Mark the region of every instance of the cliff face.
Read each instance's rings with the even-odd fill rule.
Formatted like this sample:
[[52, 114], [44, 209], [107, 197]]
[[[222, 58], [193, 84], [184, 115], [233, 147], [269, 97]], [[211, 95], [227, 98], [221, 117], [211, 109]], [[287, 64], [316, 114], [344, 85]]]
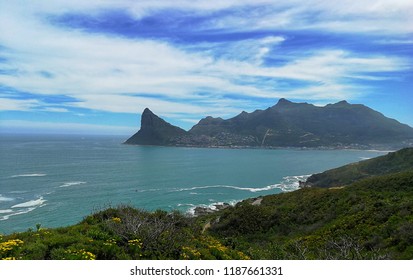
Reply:
[[263, 147], [344, 147], [362, 148], [394, 145], [397, 148], [413, 144], [413, 128], [386, 117], [380, 113], [362, 105], [349, 103], [344, 101], [319, 107], [306, 103], [295, 103], [281, 98], [277, 104], [265, 110], [257, 110], [251, 113], [243, 112], [235, 117], [227, 120], [220, 118], [206, 117], [187, 132], [164, 121], [155, 115], [148, 108], [143, 111], [141, 129], [125, 143], [130, 144], [157, 145], [202, 146], [218, 146], [227, 147], [240, 146]]
[[126, 141], [125, 144], [146, 145], [171, 145], [171, 139], [188, 134], [186, 131], [178, 127], [172, 125], [160, 118], [147, 108], [146, 108], [142, 114], [141, 121], [141, 129], [135, 134]]

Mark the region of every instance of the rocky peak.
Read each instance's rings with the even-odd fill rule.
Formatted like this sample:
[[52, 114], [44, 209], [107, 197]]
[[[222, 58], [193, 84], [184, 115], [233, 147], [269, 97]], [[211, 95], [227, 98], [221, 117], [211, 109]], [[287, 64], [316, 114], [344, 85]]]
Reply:
[[150, 109], [146, 108], [145, 109], [142, 114], [141, 119], [141, 128], [144, 129], [150, 128], [158, 126], [162, 126], [162, 125], [166, 124], [166, 122], [153, 113]]
[[208, 116], [200, 120], [198, 124], [201, 125], [220, 124], [218, 123], [220, 123], [224, 120], [223, 119], [218, 117], [219, 118], [215, 118], [211, 116]]
[[294, 103], [284, 98], [283, 98], [279, 99], [279, 100], [275, 106], [278, 107], [283, 106], [287, 106], [293, 104], [294, 104]]
[[128, 144], [153, 145], [164, 145], [168, 144], [176, 138], [186, 134], [186, 131], [178, 127], [172, 125], [156, 115], [149, 109], [146, 107], [142, 114], [141, 119], [141, 128], [138, 132], [128, 139], [125, 143]]
[[343, 101], [340, 101], [336, 103], [332, 104], [329, 104], [325, 107], [344, 107], [353, 106], [345, 100], [341, 100]]

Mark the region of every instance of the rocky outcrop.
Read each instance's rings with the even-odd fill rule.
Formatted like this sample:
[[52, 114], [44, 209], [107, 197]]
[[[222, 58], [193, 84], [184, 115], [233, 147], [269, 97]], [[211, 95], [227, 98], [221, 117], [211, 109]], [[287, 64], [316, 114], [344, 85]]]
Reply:
[[231, 206], [227, 203], [223, 203], [221, 204], [216, 204], [211, 207], [203, 207], [199, 206], [194, 209], [194, 216], [200, 216], [205, 215], [221, 210], [225, 209]]
[[146, 108], [142, 114], [141, 121], [141, 129], [135, 134], [126, 141], [125, 144], [146, 145], [171, 145], [173, 139], [180, 139], [178, 138], [184, 136], [189, 133], [176, 126], [174, 126], [160, 118], [147, 108]]

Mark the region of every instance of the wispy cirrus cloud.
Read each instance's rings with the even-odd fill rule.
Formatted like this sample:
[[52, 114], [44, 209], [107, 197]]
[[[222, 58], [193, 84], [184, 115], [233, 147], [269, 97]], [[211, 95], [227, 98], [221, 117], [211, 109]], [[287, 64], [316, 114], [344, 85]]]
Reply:
[[[0, 21], [5, 31], [0, 34], [0, 85], [18, 92], [28, 92], [26, 96], [3, 95], [3, 103], [0, 108], [5, 111], [33, 111], [40, 110], [65, 114], [81, 109], [115, 113], [136, 113], [149, 106], [163, 116], [191, 120], [207, 115], [230, 116], [241, 110], [249, 110], [270, 104], [280, 97], [314, 101], [336, 101], [342, 99], [354, 99], [374, 93], [380, 81], [405, 79], [411, 75], [412, 60], [406, 47], [406, 39], [413, 31], [411, 1], [342, 1], [335, 3], [324, 1], [303, 2], [299, 1], [146, 1], [76, 1], [30, 2], [24, 5], [18, 1], [3, 3]], [[68, 100], [52, 99], [56, 96], [65, 96]]]
[[8, 98], [0, 98], [0, 110], [5, 111], [28, 111], [32, 110], [39, 105], [39, 101], [34, 99], [29, 99], [23, 100]]

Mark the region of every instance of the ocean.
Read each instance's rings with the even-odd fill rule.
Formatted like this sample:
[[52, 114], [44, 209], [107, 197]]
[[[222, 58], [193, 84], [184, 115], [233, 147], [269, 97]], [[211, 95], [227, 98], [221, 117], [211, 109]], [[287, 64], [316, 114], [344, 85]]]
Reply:
[[260, 149], [224, 149], [133, 146], [122, 144], [128, 137], [110, 136], [48, 135], [0, 135], [0, 233], [5, 234], [35, 228], [37, 223], [44, 227], [58, 227], [78, 223], [86, 216], [107, 207], [125, 204], [147, 210], [162, 209], [193, 213], [195, 206], [212, 207], [217, 204], [227, 203], [232, 204], [247, 198], [296, 190], [300, 180], [304, 180], [311, 174], [349, 163], [385, 154], [377, 151], [343, 150]]

